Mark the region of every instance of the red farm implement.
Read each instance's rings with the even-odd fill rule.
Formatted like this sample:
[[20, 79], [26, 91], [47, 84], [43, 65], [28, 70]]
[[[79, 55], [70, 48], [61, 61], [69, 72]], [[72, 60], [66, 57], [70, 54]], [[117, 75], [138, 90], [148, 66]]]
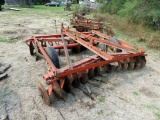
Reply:
[[[42, 76], [48, 86], [47, 90], [40, 82], [37, 83], [38, 87], [41, 92], [42, 97], [44, 101], [47, 105], [50, 105], [50, 101], [49, 97], [53, 91], [58, 98], [62, 98], [62, 89], [68, 93], [71, 92], [71, 87], [79, 88], [80, 83], [84, 84], [88, 82], [96, 76], [98, 76], [106, 72], [126, 70], [136, 69], [145, 67], [146, 62], [145, 55], [146, 55], [143, 49], [135, 46], [124, 41], [107, 35], [98, 31], [93, 30], [89, 32], [78, 32], [62, 26], [61, 34], [50, 35], [46, 36], [33, 36], [25, 42], [29, 47], [31, 56], [34, 54], [44, 59], [47, 63], [49, 67], [48, 71]], [[94, 55], [88, 57], [76, 62], [72, 63], [69, 56], [68, 49], [78, 48], [78, 52], [82, 46], [94, 53]], [[65, 53], [67, 64], [68, 65], [64, 67], [60, 67], [58, 55], [55, 49], [63, 49]], [[103, 50], [98, 46], [103, 45]], [[97, 42], [99, 45], [95, 45]]]
[[114, 36], [114, 32], [113, 32], [111, 27], [109, 25], [105, 26], [104, 23], [99, 20], [98, 20], [87, 18], [84, 17], [75, 13], [73, 13], [73, 15], [71, 19], [70, 20], [71, 25], [75, 28], [76, 28], [77, 31], [82, 32], [87, 32], [93, 30], [95, 30], [103, 32], [103, 31], [107, 32], [107, 35], [112, 36]]

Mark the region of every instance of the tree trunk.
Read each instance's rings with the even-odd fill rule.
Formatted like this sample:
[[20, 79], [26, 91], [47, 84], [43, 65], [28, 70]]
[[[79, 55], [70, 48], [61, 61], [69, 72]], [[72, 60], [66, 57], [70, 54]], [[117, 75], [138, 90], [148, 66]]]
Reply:
[[2, 11], [2, 8], [0, 4], [0, 11]]
[[79, 4], [79, 0], [77, 0], [77, 4]]

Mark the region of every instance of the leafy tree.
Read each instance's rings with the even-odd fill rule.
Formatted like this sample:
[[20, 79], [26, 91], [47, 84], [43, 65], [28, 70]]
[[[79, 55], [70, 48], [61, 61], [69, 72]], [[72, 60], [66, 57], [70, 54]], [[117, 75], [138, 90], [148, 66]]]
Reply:
[[0, 11], [2, 11], [2, 9], [1, 5], [4, 5], [5, 3], [5, 1], [4, 0], [0, 0]]

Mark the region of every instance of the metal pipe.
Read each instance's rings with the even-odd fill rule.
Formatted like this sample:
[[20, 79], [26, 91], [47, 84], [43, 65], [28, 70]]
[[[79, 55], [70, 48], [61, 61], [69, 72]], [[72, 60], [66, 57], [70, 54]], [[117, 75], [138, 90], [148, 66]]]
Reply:
[[63, 45], [66, 57], [67, 63], [69, 67], [69, 69], [71, 69], [72, 71], [73, 67], [72, 64], [69, 58], [68, 50], [66, 46], [66, 41], [65, 43], [63, 32], [61, 30], [61, 35], [63, 43]]
[[[73, 43], [75, 44], [70, 44], [66, 45], [67, 49], [68, 49], [79, 46], [79, 44], [77, 43]], [[58, 45], [60, 46], [54, 46], [54, 49], [64, 49], [64, 46], [62, 45]]]

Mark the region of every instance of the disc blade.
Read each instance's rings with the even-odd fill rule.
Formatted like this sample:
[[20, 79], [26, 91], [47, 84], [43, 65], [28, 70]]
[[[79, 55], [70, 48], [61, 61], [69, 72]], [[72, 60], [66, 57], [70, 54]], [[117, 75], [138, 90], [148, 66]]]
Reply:
[[77, 74], [74, 74], [74, 78], [72, 84], [73, 87], [78, 88], [79, 88], [80, 84], [80, 81]]
[[45, 104], [49, 106], [50, 105], [50, 101], [49, 96], [47, 93], [47, 92], [44, 87], [39, 81], [37, 84], [38, 89], [41, 94], [41, 96]]
[[140, 68], [144, 68], [146, 64], [146, 61], [145, 56], [142, 56], [141, 59], [141, 63]]
[[88, 76], [86, 72], [83, 72], [81, 78], [80, 76], [80, 81], [83, 85], [84, 84], [88, 82]]
[[115, 71], [116, 70], [118, 72], [122, 71], [122, 64], [120, 62], [117, 67], [116, 65]]
[[100, 66], [96, 66], [98, 67], [95, 67], [94, 72], [95, 72], [95, 76], [100, 76], [101, 74], [101, 70]]
[[94, 75], [95, 77], [94, 69], [91, 68], [90, 70], [89, 68], [88, 77], [90, 80], [93, 79]]
[[53, 83], [53, 92], [54, 92], [56, 97], [58, 98], [62, 98], [62, 95], [59, 83], [56, 81]]

